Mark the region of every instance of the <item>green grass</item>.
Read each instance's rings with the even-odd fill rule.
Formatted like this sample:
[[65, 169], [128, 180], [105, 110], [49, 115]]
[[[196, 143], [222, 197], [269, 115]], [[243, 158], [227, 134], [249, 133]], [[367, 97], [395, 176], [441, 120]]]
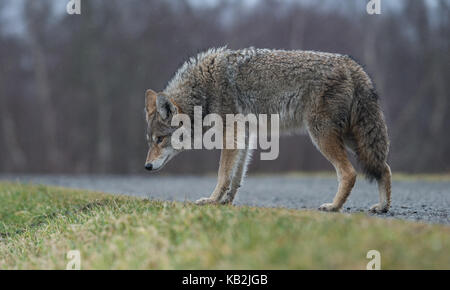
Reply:
[[4, 183], [0, 183], [0, 269], [65, 269], [67, 262], [66, 255], [69, 250], [79, 250], [81, 254], [81, 269], [365, 269], [368, 262], [366, 255], [368, 251], [374, 249], [381, 252], [381, 269], [450, 269], [450, 230], [449, 226], [420, 224], [410, 222], [372, 218], [362, 214], [329, 214], [312, 211], [225, 206], [198, 206], [188, 203], [158, 202], [135, 198], [61, 188]]

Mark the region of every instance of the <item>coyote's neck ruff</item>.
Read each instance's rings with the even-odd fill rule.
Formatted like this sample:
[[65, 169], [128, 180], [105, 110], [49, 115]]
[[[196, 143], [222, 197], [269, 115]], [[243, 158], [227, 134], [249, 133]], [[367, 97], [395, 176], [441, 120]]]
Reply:
[[[187, 114], [193, 120], [195, 106], [201, 106], [204, 115], [213, 113], [224, 117], [228, 114], [279, 114], [281, 132], [298, 132], [302, 129], [307, 131], [313, 142], [320, 151], [335, 167], [339, 181], [338, 191], [332, 203], [321, 205], [320, 210], [335, 211], [340, 209], [350, 193], [356, 178], [356, 173], [347, 156], [346, 148], [355, 153], [368, 179], [377, 179], [381, 202], [371, 207], [372, 211], [385, 212], [390, 208], [391, 172], [386, 162], [388, 151], [388, 137], [385, 123], [372, 82], [361, 66], [349, 57], [344, 55], [309, 51], [290, 51], [249, 48], [235, 51], [223, 48], [209, 50], [187, 61], [179, 70], [163, 92], [157, 93], [149, 89], [146, 94], [146, 107], [148, 127], [148, 139], [150, 148], [145, 167], [150, 170], [158, 170], [180, 151], [173, 148], [170, 141], [172, 134], [177, 128], [171, 126], [172, 117], [180, 113]], [[218, 179], [218, 183], [211, 197], [199, 200], [198, 204], [217, 203], [231, 203], [242, 182], [251, 150], [247, 149], [222, 149]]]

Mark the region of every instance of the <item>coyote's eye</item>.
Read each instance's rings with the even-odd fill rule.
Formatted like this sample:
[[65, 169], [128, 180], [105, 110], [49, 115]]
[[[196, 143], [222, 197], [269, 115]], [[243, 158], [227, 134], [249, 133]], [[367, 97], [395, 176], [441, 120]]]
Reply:
[[159, 136], [158, 138], [157, 136], [156, 143], [159, 144], [163, 141], [164, 137], [163, 136]]

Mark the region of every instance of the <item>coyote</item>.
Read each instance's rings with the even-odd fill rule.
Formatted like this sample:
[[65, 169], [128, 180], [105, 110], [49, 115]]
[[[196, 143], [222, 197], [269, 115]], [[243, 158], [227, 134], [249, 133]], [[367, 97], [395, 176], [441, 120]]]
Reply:
[[[279, 114], [281, 132], [295, 132], [306, 131], [317, 148], [331, 163], [336, 170], [339, 184], [338, 190], [332, 203], [326, 203], [320, 206], [318, 210], [329, 211], [339, 211], [345, 202], [353, 187], [356, 179], [356, 172], [348, 158], [346, 149], [355, 154], [369, 180], [377, 180], [380, 202], [370, 208], [371, 212], [383, 213], [389, 211], [391, 190], [391, 171], [387, 161], [389, 142], [385, 122], [372, 81], [360, 65], [347, 55], [310, 51], [294, 51], [259, 49], [253, 48], [234, 50], [224, 48], [210, 49], [186, 61], [163, 91], [158, 93], [149, 89], [146, 94], [147, 139], [150, 147], [145, 164], [146, 170], [158, 170], [182, 150], [177, 150], [172, 147], [170, 140], [175, 128], [170, 124], [173, 116], [180, 113], [187, 114], [193, 119], [194, 106], [201, 106], [204, 115], [214, 113], [223, 117], [227, 114]], [[196, 204], [231, 204], [244, 178], [251, 153], [247, 146], [243, 149], [222, 149], [217, 184], [211, 196], [198, 200]]]

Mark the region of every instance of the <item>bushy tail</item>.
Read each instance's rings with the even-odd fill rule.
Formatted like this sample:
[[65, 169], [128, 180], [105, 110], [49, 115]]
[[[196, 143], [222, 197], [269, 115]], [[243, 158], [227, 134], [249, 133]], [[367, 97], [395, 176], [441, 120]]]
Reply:
[[374, 89], [369, 87], [365, 84], [355, 86], [355, 95], [353, 100], [351, 121], [352, 129], [357, 146], [356, 151], [358, 160], [361, 164], [366, 177], [371, 181], [374, 179], [380, 180], [385, 170], [387, 157], [389, 148], [389, 143], [386, 125], [383, 114], [379, 105], [378, 97]]

